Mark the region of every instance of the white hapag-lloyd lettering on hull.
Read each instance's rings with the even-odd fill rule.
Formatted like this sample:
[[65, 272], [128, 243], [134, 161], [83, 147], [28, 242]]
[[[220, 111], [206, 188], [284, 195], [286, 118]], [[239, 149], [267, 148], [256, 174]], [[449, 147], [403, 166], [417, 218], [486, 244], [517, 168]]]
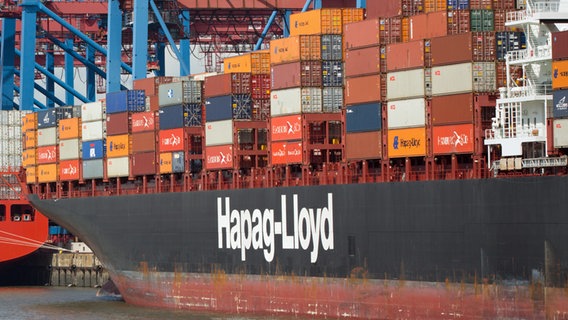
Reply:
[[275, 255], [275, 235], [281, 235], [282, 241], [282, 249], [291, 250], [307, 250], [311, 248], [310, 257], [311, 263], [315, 263], [318, 258], [320, 243], [323, 251], [334, 250], [333, 215], [333, 193], [328, 193], [328, 200], [327, 207], [317, 208], [299, 207], [297, 194], [293, 194], [293, 234], [288, 234], [287, 204], [286, 195], [281, 195], [281, 221], [275, 221], [275, 210], [270, 208], [260, 209], [231, 209], [229, 197], [224, 197], [224, 206], [222, 197], [217, 198], [218, 227], [218, 249], [224, 249], [241, 250], [241, 261], [246, 261], [246, 250], [263, 250], [264, 257], [267, 262], [272, 262]]

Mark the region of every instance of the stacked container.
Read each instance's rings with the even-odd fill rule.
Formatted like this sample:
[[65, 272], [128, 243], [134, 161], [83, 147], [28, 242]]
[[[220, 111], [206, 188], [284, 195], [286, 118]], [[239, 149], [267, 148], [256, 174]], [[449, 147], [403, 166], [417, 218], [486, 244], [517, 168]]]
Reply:
[[22, 165], [26, 171], [26, 180], [28, 184], [32, 184], [37, 183], [37, 163], [36, 159], [37, 143], [37, 113], [29, 113], [22, 117], [22, 124], [21, 128], [22, 132], [22, 146], [23, 150], [22, 155]]
[[82, 170], [81, 175], [84, 180], [91, 179], [99, 179], [104, 177], [104, 160], [106, 152], [106, 116], [102, 100], [96, 102], [86, 103], [81, 106], [81, 138]]
[[[4, 110], [0, 112], [0, 163], [0, 172], [13, 172], [18, 173], [22, 165], [22, 160], [27, 161], [22, 157], [23, 117], [26, 113], [18, 110]], [[1, 178], [4, 180], [0, 185], [0, 199], [19, 199], [21, 194], [21, 188], [18, 182], [14, 180], [15, 175], [6, 175]], [[13, 179], [6, 184], [6, 179]], [[26, 156], [25, 152], [23, 155]], [[12, 184], [11, 186], [7, 184]]]
[[162, 76], [160, 77], [155, 77], [140, 79], [133, 80], [133, 90], [143, 90], [145, 93], [146, 109], [150, 111], [157, 111], [159, 107], [159, 86], [162, 84], [172, 83], [175, 79], [174, 77], [168, 77]]
[[77, 117], [72, 117], [72, 118], [60, 120], [58, 124], [59, 166], [59, 181], [75, 181], [80, 180], [81, 174], [81, 124], [81, 118]]
[[568, 72], [568, 31], [552, 33], [552, 68], [553, 108], [553, 144], [554, 148], [568, 148]]
[[[37, 171], [37, 181], [40, 183], [54, 182], [58, 181], [59, 167], [58, 122], [63, 119], [67, 119], [73, 116], [73, 107], [59, 107], [37, 112], [37, 147], [36, 151]], [[71, 152], [72, 147], [64, 150]]]

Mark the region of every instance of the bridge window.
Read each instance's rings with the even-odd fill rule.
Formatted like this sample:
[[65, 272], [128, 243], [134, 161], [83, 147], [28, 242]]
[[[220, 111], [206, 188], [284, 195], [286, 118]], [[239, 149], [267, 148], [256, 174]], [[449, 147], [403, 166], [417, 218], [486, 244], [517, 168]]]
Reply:
[[34, 221], [35, 217], [33, 208], [29, 205], [12, 205], [11, 208], [11, 217], [12, 221], [18, 221], [29, 222]]
[[6, 217], [6, 206], [4, 205], [0, 205], [0, 222], [3, 221], [5, 221]]

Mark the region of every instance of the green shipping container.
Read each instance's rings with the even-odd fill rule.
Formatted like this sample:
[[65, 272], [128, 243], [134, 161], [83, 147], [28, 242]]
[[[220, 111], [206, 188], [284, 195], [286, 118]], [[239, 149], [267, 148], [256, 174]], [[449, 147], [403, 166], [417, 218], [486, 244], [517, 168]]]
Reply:
[[475, 32], [494, 31], [494, 14], [492, 10], [471, 10], [470, 15], [471, 19], [470, 24], [471, 32]]

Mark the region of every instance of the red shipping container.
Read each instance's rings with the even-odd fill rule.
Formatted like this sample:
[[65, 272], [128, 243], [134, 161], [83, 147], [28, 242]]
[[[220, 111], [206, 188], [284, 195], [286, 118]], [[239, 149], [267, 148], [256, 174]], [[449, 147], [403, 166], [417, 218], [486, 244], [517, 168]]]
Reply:
[[59, 179], [62, 181], [72, 181], [79, 180], [80, 178], [80, 173], [81, 163], [79, 159], [75, 159], [77, 160], [72, 160], [60, 161], [59, 164]]
[[469, 1], [470, 5], [470, 10], [475, 10], [479, 9], [490, 10], [493, 8], [493, 1], [495, 0], [471, 0]]
[[[507, 87], [507, 67], [505, 61], [498, 61], [496, 64], [496, 74], [497, 88], [502, 87]], [[523, 73], [522, 66], [516, 65], [511, 65], [509, 70], [510, 74], [510, 81], [514, 82], [518, 86], [523, 86]]]
[[466, 33], [470, 32], [470, 10], [451, 10], [447, 12], [447, 34], [459, 34]]
[[158, 95], [158, 89], [160, 84], [164, 84], [173, 82], [174, 77], [166, 76], [160, 77], [155, 77], [139, 79], [133, 80], [133, 90], [144, 90], [147, 96]]
[[447, 23], [447, 12], [443, 11], [438, 12], [433, 12], [425, 14], [421, 14], [410, 17], [410, 30], [409, 39], [410, 41], [414, 40], [429, 39], [433, 38], [447, 35], [448, 26]]
[[420, 40], [416, 41], [412, 41], [404, 43], [392, 44], [386, 46], [386, 60], [387, 72], [398, 71], [423, 67], [425, 62], [424, 57], [425, 48], [424, 47], [424, 40]]
[[119, 113], [107, 114], [106, 119], [106, 129], [107, 135], [115, 135], [128, 134], [130, 125], [129, 124], [129, 112], [123, 112]]
[[402, 0], [391, 0], [383, 1], [371, 0], [366, 2], [366, 18], [369, 19], [381, 17], [382, 18], [386, 18], [398, 16], [402, 14]]
[[271, 141], [298, 140], [302, 139], [302, 121], [300, 115], [289, 115], [291, 116], [275, 117], [271, 117], [270, 121], [271, 131]]
[[465, 123], [472, 123], [473, 119], [474, 105], [472, 93], [468, 93], [464, 94], [437, 96], [431, 98], [431, 115], [432, 125], [443, 125]]
[[132, 155], [131, 161], [132, 165], [131, 168], [131, 175], [133, 176], [148, 175], [152, 175], [156, 173], [156, 152], [144, 152], [142, 153], [136, 153]]
[[402, 17], [392, 17], [390, 18], [386, 18], [380, 19], [379, 43], [382, 45], [385, 45], [393, 43], [397, 43], [402, 41]]
[[563, 31], [561, 32], [555, 32], [551, 34], [552, 42], [552, 60], [564, 60], [568, 59], [568, 31]]
[[288, 141], [284, 142], [271, 142], [271, 163], [274, 165], [282, 164], [286, 164], [303, 163], [302, 155], [303, 153], [302, 142], [292, 141], [292, 142]]
[[516, 0], [493, 0], [493, 2], [492, 6], [494, 10], [503, 10], [512, 11], [516, 10], [515, 1]]
[[152, 110], [148, 112], [132, 113], [131, 116], [131, 130], [134, 134], [136, 132], [153, 131], [157, 128], [155, 127], [156, 123], [156, 119], [155, 114]]
[[36, 159], [37, 164], [43, 164], [56, 163], [57, 161], [57, 145], [52, 145], [54, 146], [50, 146], [38, 147], [36, 153], [37, 161]]
[[380, 75], [371, 75], [367, 76], [348, 78], [346, 80], [345, 92], [344, 97], [346, 105], [360, 104], [361, 103], [379, 101], [381, 100], [381, 79]]
[[147, 110], [154, 111], [160, 110], [159, 109], [159, 96], [157, 95], [153, 95], [151, 96], [147, 96], [146, 99]]
[[382, 158], [382, 131], [372, 131], [370, 132], [360, 132], [348, 133], [346, 134], [345, 149], [345, 155], [347, 160], [376, 159]]
[[282, 89], [298, 87], [322, 87], [322, 66], [321, 61], [299, 61], [295, 62], [276, 65], [271, 66], [271, 87], [273, 90], [278, 89]]
[[175, 129], [163, 130], [159, 130], [159, 152], [176, 151], [182, 151], [184, 148], [184, 128], [177, 128]]
[[270, 75], [264, 74], [252, 75], [251, 85], [252, 89], [251, 95], [252, 99], [270, 99], [271, 79]]
[[206, 147], [205, 152], [205, 169], [209, 170], [222, 169], [228, 169], [233, 168], [234, 163], [233, 150], [233, 145], [222, 145], [220, 146], [212, 146]]
[[439, 126], [434, 126], [432, 129], [432, 137], [433, 153], [438, 154], [472, 153], [474, 149], [474, 129], [473, 124], [461, 124], [463, 125]]
[[[464, 34], [450, 35], [431, 39], [431, 60], [433, 66], [438, 66], [461, 63], [462, 62], [472, 62], [495, 61], [496, 57], [496, 41], [494, 32], [473, 32]], [[450, 50], [447, 48], [453, 48]]]
[[424, 6], [423, 4], [423, 0], [402, 0], [402, 16], [406, 16], [407, 17], [417, 15], [424, 12], [423, 11]]
[[210, 76], [205, 78], [204, 87], [204, 93], [205, 97], [213, 97], [234, 94], [245, 94], [250, 93], [251, 89], [251, 73], [231, 73], [229, 74], [221, 74]]
[[365, 75], [372, 74], [377, 74], [381, 72], [381, 48], [377, 46], [365, 48], [349, 50], [345, 54], [345, 63], [344, 72], [346, 77], [352, 77]]
[[253, 101], [252, 118], [252, 120], [259, 121], [265, 121], [269, 120], [270, 116], [270, 99], [257, 99]]
[[366, 18], [368, 19], [358, 22], [350, 23], [345, 25], [343, 39], [344, 43], [344, 47], [346, 50], [353, 49], [362, 48], [371, 46], [375, 46], [379, 44], [380, 31], [381, 25], [379, 19], [374, 19]]
[[150, 131], [146, 132], [132, 133], [131, 138], [132, 148], [131, 146], [132, 153], [136, 153], [154, 151], [156, 150], [156, 135], [154, 131]]

